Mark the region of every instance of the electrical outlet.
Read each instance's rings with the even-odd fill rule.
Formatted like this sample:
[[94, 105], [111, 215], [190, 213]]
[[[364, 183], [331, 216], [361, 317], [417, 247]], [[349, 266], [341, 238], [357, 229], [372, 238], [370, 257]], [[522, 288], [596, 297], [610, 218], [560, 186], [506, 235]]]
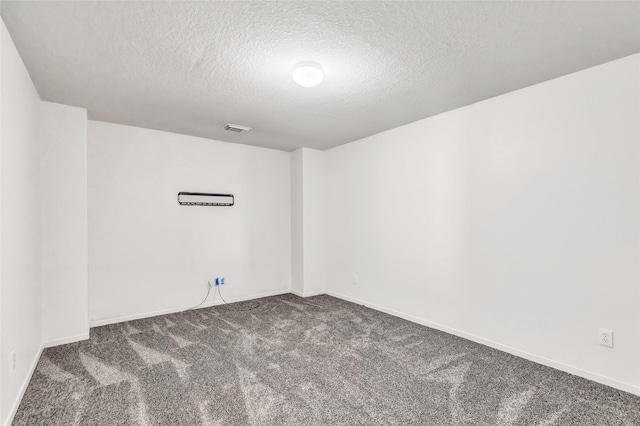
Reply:
[[16, 354], [16, 350], [12, 351], [12, 369], [14, 370], [16, 369], [17, 359]]
[[357, 285], [358, 283], [358, 276], [355, 274], [353, 274], [352, 279], [352, 284]]
[[598, 329], [598, 341], [600, 345], [608, 347], [613, 348], [613, 331], [605, 329]]
[[220, 279], [220, 285], [224, 285], [225, 283], [225, 279], [226, 278], [222, 277]]

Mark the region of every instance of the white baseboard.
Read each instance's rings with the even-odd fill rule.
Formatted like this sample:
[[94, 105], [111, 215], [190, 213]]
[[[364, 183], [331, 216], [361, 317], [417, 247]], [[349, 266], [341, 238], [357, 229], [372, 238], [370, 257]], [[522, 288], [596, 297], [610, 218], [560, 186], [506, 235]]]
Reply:
[[436, 323], [391, 309], [337, 293], [328, 290], [325, 294], [341, 299], [358, 304], [422, 325], [448, 333], [519, 357], [565, 372], [581, 377], [627, 392], [640, 396], [640, 387], [630, 384], [622, 382], [585, 370], [575, 367], [541, 356], [524, 351], [477, 336], [470, 334]]
[[53, 347], [61, 345], [89, 339], [90, 335], [88, 331], [78, 335], [47, 341], [43, 343], [43, 347], [46, 348]]
[[[160, 310], [130, 315], [112, 318], [93, 320], [90, 321], [90, 327], [94, 327], [112, 324], [162, 315], [185, 311], [192, 308], [192, 306], [185, 306], [181, 307], [176, 307]], [[225, 298], [227, 302], [231, 303], [244, 301], [290, 293], [291, 289], [283, 289], [274, 291], [266, 292], [245, 296], [230, 298]], [[225, 304], [222, 300], [215, 300], [203, 304], [198, 309]]]
[[328, 294], [324, 290], [312, 292], [306, 292], [306, 293], [291, 289], [290, 292], [293, 294], [303, 298], [315, 296], [319, 295]]
[[41, 345], [33, 361], [29, 371], [27, 375], [24, 380], [19, 393], [16, 398], [10, 410], [6, 421], [5, 426], [9, 426], [12, 424], [13, 420], [29, 384], [44, 349], [44, 344]]

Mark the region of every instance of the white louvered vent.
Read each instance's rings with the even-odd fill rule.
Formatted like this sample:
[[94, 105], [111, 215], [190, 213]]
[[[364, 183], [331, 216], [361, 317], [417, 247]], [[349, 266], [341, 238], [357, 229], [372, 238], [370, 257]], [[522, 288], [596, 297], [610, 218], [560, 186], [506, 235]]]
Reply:
[[224, 128], [225, 130], [237, 133], [245, 133], [253, 129], [251, 127], [243, 126], [229, 123], [227, 124], [226, 124]]

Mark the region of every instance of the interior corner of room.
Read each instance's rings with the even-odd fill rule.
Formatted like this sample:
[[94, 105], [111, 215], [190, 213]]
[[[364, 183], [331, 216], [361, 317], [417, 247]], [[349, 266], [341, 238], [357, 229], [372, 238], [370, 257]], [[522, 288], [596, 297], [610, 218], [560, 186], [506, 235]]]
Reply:
[[[44, 348], [88, 339], [91, 327], [182, 311], [202, 300], [213, 277], [225, 277], [224, 296], [229, 303], [288, 293], [303, 297], [325, 294], [378, 310], [640, 396], [640, 53], [636, 53], [326, 149], [303, 147], [289, 151], [89, 119], [88, 109], [42, 100], [3, 20], [1, 27], [0, 110], [0, 424], [10, 424]], [[180, 191], [233, 193], [234, 206], [189, 206], [175, 202]], [[598, 345], [595, 333], [601, 328], [615, 331], [615, 348]], [[218, 297], [208, 297], [202, 307], [224, 303]]]

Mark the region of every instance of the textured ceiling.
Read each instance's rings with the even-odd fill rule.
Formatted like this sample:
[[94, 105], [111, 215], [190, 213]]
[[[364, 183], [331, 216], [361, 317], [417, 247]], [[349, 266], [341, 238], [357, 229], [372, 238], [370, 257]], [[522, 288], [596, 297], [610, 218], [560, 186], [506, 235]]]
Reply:
[[[397, 126], [605, 62], [640, 52], [640, 2], [163, 2], [3, 1], [1, 13], [43, 100], [89, 108], [89, 118], [234, 142], [290, 150], [305, 146], [324, 150]], [[308, 89], [297, 86], [291, 79], [292, 66], [307, 59], [322, 64], [326, 77], [320, 86]], [[234, 134], [221, 129], [228, 122], [255, 128], [247, 134]]]

